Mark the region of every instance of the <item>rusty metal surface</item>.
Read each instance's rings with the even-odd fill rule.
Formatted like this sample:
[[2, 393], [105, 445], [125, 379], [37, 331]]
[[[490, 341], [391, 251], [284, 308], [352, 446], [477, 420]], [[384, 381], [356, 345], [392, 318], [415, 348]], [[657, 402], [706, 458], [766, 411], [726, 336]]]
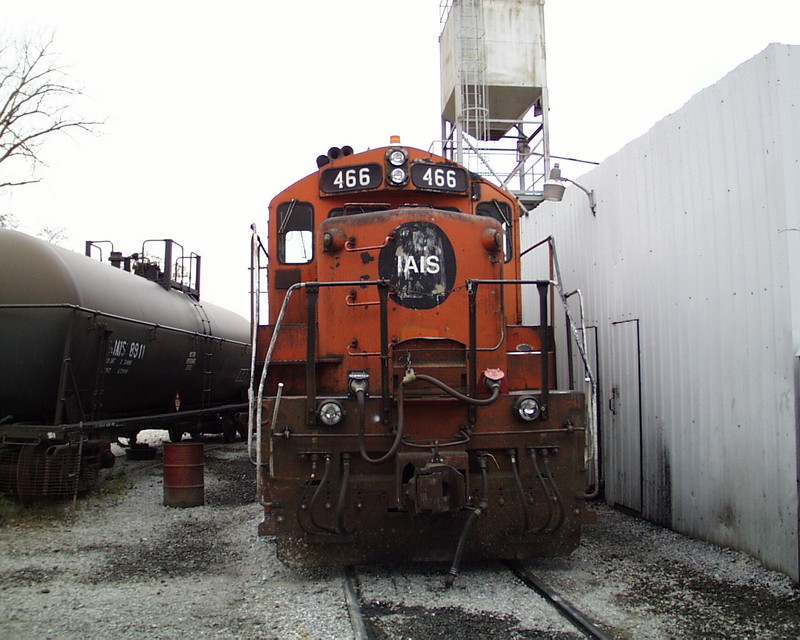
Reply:
[[45, 442], [37, 444], [7, 445], [0, 445], [0, 492], [19, 496], [26, 500], [41, 498], [66, 498], [92, 489], [97, 483], [100, 469], [113, 467], [115, 459], [107, 441], [90, 440], [81, 442], [63, 443]]
[[[276, 536], [279, 558], [295, 566], [336, 565], [388, 560], [448, 560], [463, 557], [515, 559], [568, 553], [579, 544], [583, 491], [587, 488], [584, 466], [585, 433], [583, 393], [557, 391], [548, 304], [549, 280], [520, 281], [518, 203], [510, 194], [472, 174], [464, 185], [454, 177], [452, 188], [419, 190], [413, 183], [392, 189], [373, 179], [392, 155], [392, 149], [378, 149], [333, 161], [277, 196], [271, 205], [269, 252], [279, 259], [270, 266], [270, 324], [259, 327], [257, 358], [264, 359], [272, 338], [276, 340], [265, 378], [266, 395], [261, 406], [261, 495], [266, 513], [259, 532]], [[539, 326], [521, 324], [521, 290], [527, 285], [539, 299]], [[409, 162], [438, 167], [444, 176], [452, 165], [416, 149], [403, 148]], [[342, 422], [324, 425], [316, 414], [323, 401], [337, 401]], [[289, 262], [288, 233], [293, 233], [308, 224], [302, 254]], [[542, 410], [531, 421], [522, 418], [514, 406], [523, 396], [539, 402]], [[366, 176], [363, 190], [355, 179], [346, 194], [335, 193], [361, 172]], [[273, 423], [274, 394], [280, 382], [283, 395]], [[280, 285], [290, 270], [299, 280], [288, 290]], [[509, 211], [502, 221], [480, 211]], [[300, 219], [289, 219], [293, 210], [304, 212]]]
[[202, 442], [186, 442], [168, 443], [163, 444], [163, 506], [183, 508], [203, 505], [205, 501], [204, 462], [204, 446]]
[[[343, 401], [349, 417], [336, 431], [298, 428], [274, 435], [264, 441], [264, 458], [270, 460], [271, 472], [265, 479], [271, 503], [270, 512], [261, 532], [278, 535], [278, 552], [285, 563], [300, 566], [333, 565], [384, 560], [451, 560], [460, 531], [471, 509], [480, 501], [476, 454], [486, 452], [490, 458], [488, 477], [488, 510], [475, 526], [467, 546], [466, 557], [518, 558], [567, 554], [579, 544], [581, 502], [574, 497], [586, 487], [583, 466], [583, 403], [581, 394], [560, 394], [552, 399], [548, 420], [523, 429], [498, 415], [509, 416], [513, 397], [502, 398], [477, 421], [470, 442], [450, 447], [459, 437], [448, 428], [423, 421], [409, 426], [409, 445], [402, 445], [396, 459], [374, 467], [359, 459], [353, 402]], [[369, 453], [377, 455], [389, 449], [393, 435], [381, 424], [374, 425], [367, 432]], [[345, 527], [339, 532], [337, 513], [342, 486], [342, 460], [349, 453], [352, 467], [342, 521]], [[298, 423], [304, 411], [303, 398], [283, 398], [283, 424]], [[525, 498], [521, 498], [514, 476], [510, 451], [515, 454]], [[380, 398], [370, 399], [370, 415], [379, 414]], [[323, 484], [324, 457], [330, 457], [330, 469]], [[319, 489], [319, 497], [311, 507], [311, 496]]]

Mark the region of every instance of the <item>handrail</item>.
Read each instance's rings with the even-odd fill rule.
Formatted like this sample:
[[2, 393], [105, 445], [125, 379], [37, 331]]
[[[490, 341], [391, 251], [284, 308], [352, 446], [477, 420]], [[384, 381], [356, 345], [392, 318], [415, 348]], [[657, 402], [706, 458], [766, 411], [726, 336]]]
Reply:
[[[268, 278], [268, 267], [261, 267], [261, 260], [262, 252], [269, 265], [269, 255], [258, 234], [256, 226], [254, 222], [250, 227], [252, 231], [251, 238], [251, 262], [250, 266], [251, 276], [251, 286], [250, 290], [251, 298], [251, 353], [250, 374], [248, 390], [248, 430], [247, 445], [248, 457], [253, 463], [252, 456], [253, 422], [252, 418], [255, 405], [255, 393], [254, 389], [255, 379], [257, 346], [258, 326], [260, 318], [261, 290], [261, 269], [267, 269]], [[260, 469], [260, 460], [258, 460], [259, 467]]]
[[[568, 324], [584, 365], [585, 373], [585, 382], [588, 382], [587, 396], [587, 430], [589, 434], [586, 445], [585, 459], [590, 464], [592, 471], [592, 482], [583, 497], [588, 500], [599, 496], [600, 486], [598, 455], [597, 401], [597, 383], [589, 361], [586, 346], [582, 296], [579, 295], [581, 314], [581, 329], [577, 328], [567, 301], [568, 296], [564, 292], [554, 237], [551, 235], [521, 252], [521, 256], [545, 244], [549, 247], [551, 260], [555, 271], [555, 280], [551, 282], [556, 288], [561, 298]], [[580, 330], [582, 338], [577, 337]]]
[[466, 279], [466, 285], [469, 297], [469, 331], [470, 369], [468, 375], [469, 394], [474, 395], [477, 385], [477, 292], [478, 286], [482, 284], [497, 285], [536, 285], [539, 293], [540, 322], [539, 320], [541, 349], [541, 377], [543, 410], [546, 410], [549, 399], [549, 336], [547, 320], [547, 289], [550, 285], [555, 283], [549, 280], [491, 279]]
[[392, 232], [386, 236], [383, 243], [379, 245], [367, 246], [363, 246], [359, 247], [355, 246], [355, 238], [348, 238], [345, 243], [344, 247], [347, 252], [358, 252], [372, 250], [377, 250], [385, 248], [394, 238], [394, 233]]
[[[585, 457], [591, 464], [593, 475], [593, 484], [583, 497], [594, 498], [599, 494], [599, 471], [597, 466], [596, 383], [587, 358], [585, 344], [577, 340], [577, 332], [560, 279], [560, 273], [556, 262], [556, 280], [540, 280], [466, 279], [466, 286], [470, 302], [469, 317], [469, 351], [468, 394], [474, 397], [477, 386], [477, 317], [476, 309], [477, 289], [481, 284], [500, 285], [536, 285], [540, 293], [541, 362], [542, 400], [545, 408], [549, 399], [549, 337], [547, 319], [547, 291], [550, 286], [555, 286], [562, 300], [568, 322], [583, 360], [590, 389], [587, 411], [587, 430], [590, 436], [587, 440]], [[366, 281], [355, 281], [301, 282], [291, 285], [285, 295], [273, 332], [262, 370], [257, 395], [253, 394], [254, 405], [249, 414], [248, 429], [251, 441], [256, 427], [262, 424], [262, 406], [267, 372], [290, 298], [297, 289], [305, 289], [309, 294], [308, 324], [310, 336], [313, 331], [315, 336], [308, 339], [306, 365], [307, 399], [307, 419], [312, 421], [316, 402], [315, 367], [316, 331], [316, 293], [320, 287], [349, 287], [378, 286], [381, 293], [381, 385], [383, 402], [384, 419], [388, 419], [389, 388], [388, 371], [389, 360], [387, 299], [389, 283], [387, 279]], [[260, 427], [258, 428], [257, 441], [257, 473], [260, 487], [261, 461]], [[554, 243], [551, 237], [548, 243], [554, 252]], [[251, 394], [253, 389], [254, 379], [251, 375]], [[252, 347], [255, 354], [256, 345], [254, 340]]]
[[70, 303], [53, 303], [35, 304], [15, 303], [13, 304], [0, 304], [0, 309], [65, 309], [90, 314], [94, 316], [118, 320], [147, 327], [158, 330], [162, 330], [211, 340], [215, 342], [232, 344], [248, 348], [248, 343], [197, 331], [193, 331], [173, 326], [110, 313]]
[[[140, 423], [149, 423], [176, 418], [185, 418], [191, 416], [199, 416], [211, 413], [227, 413], [244, 410], [247, 404], [242, 402], [197, 409], [183, 410], [179, 412], [172, 412], [124, 417], [106, 418], [57, 424], [41, 424], [30, 422], [15, 422], [2, 425], [2, 430], [4, 434], [38, 430], [44, 433], [55, 433], [60, 435], [75, 431], [76, 432], [86, 429], [100, 429], [123, 428]], [[5, 442], [1, 439], [6, 436], [0, 436], [0, 442]]]

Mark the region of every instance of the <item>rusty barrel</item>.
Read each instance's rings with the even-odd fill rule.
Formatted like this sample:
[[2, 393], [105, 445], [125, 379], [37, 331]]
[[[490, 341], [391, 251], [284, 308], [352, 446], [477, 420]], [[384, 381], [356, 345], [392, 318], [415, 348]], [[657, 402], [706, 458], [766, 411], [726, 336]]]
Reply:
[[187, 442], [169, 443], [165, 442], [163, 446], [163, 478], [164, 492], [163, 505], [171, 507], [189, 507], [200, 506], [204, 504], [204, 451], [202, 442]]

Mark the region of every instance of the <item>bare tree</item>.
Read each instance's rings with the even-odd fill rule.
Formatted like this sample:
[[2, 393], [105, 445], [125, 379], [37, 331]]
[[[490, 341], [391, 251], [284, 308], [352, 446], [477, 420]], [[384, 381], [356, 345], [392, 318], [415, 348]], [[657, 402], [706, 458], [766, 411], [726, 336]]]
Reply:
[[[74, 86], [71, 79], [61, 67], [55, 66], [55, 57], [51, 52], [53, 38], [41, 44], [29, 39], [18, 42], [0, 42], [0, 167], [14, 170], [17, 160], [27, 161], [30, 167], [28, 175], [39, 165], [44, 165], [40, 152], [43, 143], [55, 133], [75, 130], [90, 131], [100, 122], [87, 121], [73, 112], [73, 101], [82, 95], [80, 89]], [[1, 171], [0, 176], [0, 188], [18, 186], [38, 182], [37, 178], [9, 177], [9, 171]]]
[[42, 239], [53, 244], [59, 245], [69, 237], [65, 228], [61, 227], [51, 227], [45, 226], [42, 230], [37, 233], [37, 236]]
[[16, 218], [13, 214], [0, 212], [0, 228], [16, 228], [18, 225]]

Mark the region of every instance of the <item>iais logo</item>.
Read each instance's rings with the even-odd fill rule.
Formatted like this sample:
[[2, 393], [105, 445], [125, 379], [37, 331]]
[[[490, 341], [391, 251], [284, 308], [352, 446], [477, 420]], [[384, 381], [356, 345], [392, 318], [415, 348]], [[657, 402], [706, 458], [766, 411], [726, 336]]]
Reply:
[[454, 251], [451, 243], [442, 229], [433, 223], [422, 221], [404, 223], [395, 229], [394, 238], [381, 250], [379, 258], [379, 273], [381, 277], [390, 281], [393, 292], [390, 297], [397, 303], [407, 308], [416, 309], [432, 309], [446, 300], [453, 288], [456, 277], [456, 263]]

